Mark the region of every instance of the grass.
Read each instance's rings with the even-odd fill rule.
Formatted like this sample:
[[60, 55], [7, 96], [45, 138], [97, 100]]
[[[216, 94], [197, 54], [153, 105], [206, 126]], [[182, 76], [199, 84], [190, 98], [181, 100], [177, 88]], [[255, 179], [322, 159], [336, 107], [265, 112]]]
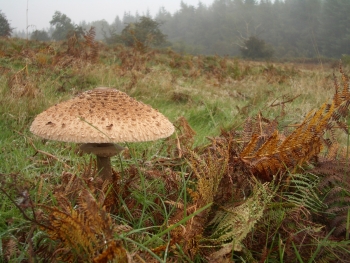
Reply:
[[[234, 130], [243, 135], [247, 118], [253, 119], [260, 114], [266, 119], [278, 121], [278, 130], [293, 130], [309, 112], [332, 98], [334, 91], [331, 65], [307, 65], [292, 63], [253, 62], [219, 57], [183, 56], [167, 51], [153, 51], [142, 53], [135, 49], [100, 45], [98, 59], [94, 62], [85, 59], [80, 52], [66, 55], [67, 43], [44, 43], [14, 39], [0, 39], [0, 55], [0, 181], [0, 259], [5, 262], [66, 262], [105, 262], [107, 256], [126, 263], [131, 256], [135, 262], [265, 262], [310, 262], [322, 259], [332, 261], [349, 252], [349, 212], [346, 216], [344, 237], [334, 236], [331, 229], [326, 229], [327, 222], [319, 219], [322, 212], [321, 195], [313, 200], [307, 193], [318, 194], [317, 185], [304, 173], [296, 173], [294, 179], [270, 182], [269, 186], [252, 181], [246, 170], [231, 164], [238, 160], [233, 153], [240, 140], [221, 144], [220, 138], [212, 142], [209, 138], [221, 136], [222, 131]], [[28, 129], [36, 115], [52, 105], [97, 86], [114, 87], [157, 109], [174, 122], [178, 131], [171, 138], [154, 142], [122, 144], [128, 147], [128, 151], [111, 159], [116, 179], [108, 185], [100, 181], [89, 156], [78, 156], [76, 144], [43, 140], [31, 134]], [[226, 218], [230, 216], [244, 229], [238, 233], [233, 226], [230, 238], [219, 237], [221, 244], [209, 239], [216, 226], [209, 223], [219, 214]], [[275, 187], [279, 189], [265, 207], [250, 200], [253, 193], [271, 191]], [[260, 216], [251, 216], [250, 225], [226, 211], [264, 211]], [[249, 232], [239, 245], [230, 245], [230, 240], [245, 231]], [[178, 119], [183, 116], [195, 133], [194, 138]], [[81, 52], [86, 47], [81, 43]], [[341, 143], [347, 144], [347, 137]]]

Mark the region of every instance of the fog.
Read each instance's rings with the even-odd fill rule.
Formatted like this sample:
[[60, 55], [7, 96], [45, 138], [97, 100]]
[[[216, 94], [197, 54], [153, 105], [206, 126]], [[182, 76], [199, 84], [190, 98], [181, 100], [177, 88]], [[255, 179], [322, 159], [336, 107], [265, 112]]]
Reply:
[[[125, 13], [144, 15], [146, 14], [155, 15], [162, 6], [167, 10], [172, 13], [180, 9], [181, 0], [173, 0], [169, 1], [157, 0], [107, 0], [0, 0], [0, 9], [6, 16], [12, 27], [18, 30], [25, 30], [27, 25], [27, 6], [28, 8], [28, 25], [32, 28], [39, 30], [48, 28], [50, 26], [49, 22], [56, 11], [66, 14], [70, 18], [77, 24], [83, 21], [91, 22], [104, 19], [111, 24], [118, 15], [121, 19]], [[187, 4], [197, 6], [200, 0], [182, 0]], [[209, 5], [214, 0], [201, 0], [202, 3]]]
[[[252, 37], [265, 44], [267, 49], [272, 52], [274, 57], [281, 58], [319, 58], [323, 57], [340, 58], [346, 56], [350, 57], [350, 0], [259, 0], [214, 0], [160, 1], [128, 1], [128, 3], [109, 0], [98, 1], [88, 0], [60, 0], [58, 6], [55, 0], [45, 0], [45, 7], [40, 0], [29, 0], [29, 25], [36, 24], [29, 30], [47, 28], [56, 9], [87, 30], [93, 25], [96, 30], [96, 38], [105, 42], [106, 32], [119, 34], [127, 24], [136, 22], [143, 16], [151, 17], [159, 23], [161, 31], [167, 36], [168, 46], [176, 51], [194, 54], [239, 56], [245, 47], [246, 42]], [[12, 27], [24, 28], [27, 1], [23, 0], [10, 1], [6, 0], [0, 0], [2, 11], [10, 21]], [[37, 14], [44, 19], [44, 22], [35, 22]], [[16, 17], [12, 16], [15, 8], [20, 15]], [[52, 33], [53, 27], [47, 32]], [[54, 6], [49, 7], [50, 3]]]

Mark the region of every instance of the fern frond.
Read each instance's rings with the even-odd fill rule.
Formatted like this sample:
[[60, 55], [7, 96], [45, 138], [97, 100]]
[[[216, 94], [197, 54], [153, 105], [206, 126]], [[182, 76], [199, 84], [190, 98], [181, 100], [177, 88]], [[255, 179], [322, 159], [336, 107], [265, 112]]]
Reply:
[[3, 238], [0, 241], [0, 246], [1, 244], [0, 251], [0, 259], [2, 259], [6, 262], [12, 262], [11, 259], [14, 259], [17, 254], [19, 253], [18, 246], [18, 241], [13, 237], [5, 238], [1, 237]]
[[115, 241], [111, 241], [107, 246], [107, 248], [99, 255], [93, 259], [93, 263], [104, 263], [108, 262], [112, 260], [119, 263], [128, 263], [132, 261], [128, 258], [128, 254], [124, 247], [122, 246], [121, 242]]
[[313, 169], [312, 172], [318, 174], [321, 179], [318, 185], [319, 192], [323, 199], [324, 204], [326, 204], [328, 208], [324, 210], [325, 214], [324, 219], [329, 227], [334, 228], [333, 235], [338, 236], [347, 233], [345, 232], [350, 230], [346, 227], [349, 219], [350, 199], [350, 186], [349, 177], [350, 167], [347, 155], [338, 154], [339, 150], [336, 148], [336, 154], [331, 152], [327, 154], [325, 158], [320, 158], [319, 161]]
[[259, 141], [259, 137], [256, 133], [255, 135], [253, 135], [251, 139], [247, 145], [242, 151], [240, 154], [240, 156], [244, 157], [246, 156], [250, 156], [254, 154], [257, 148], [257, 142]]
[[[336, 80], [334, 80], [335, 90], [335, 94], [331, 103], [325, 103], [316, 111], [308, 114], [300, 126], [295, 129], [292, 133], [285, 138], [278, 135], [277, 131], [269, 135], [262, 145], [258, 134], [254, 134], [249, 142], [239, 155], [239, 159], [249, 167], [253, 173], [262, 178], [271, 180], [273, 175], [281, 171], [292, 170], [305, 163], [320, 153], [325, 143], [327, 147], [332, 146], [334, 139], [334, 129], [335, 123], [347, 133], [347, 125], [340, 119], [347, 116], [350, 103], [349, 80], [347, 76], [341, 70], [342, 76], [343, 86], [342, 90]], [[327, 130], [331, 133], [331, 139], [322, 139]]]
[[287, 198], [289, 202], [296, 204], [296, 205], [305, 207], [315, 212], [321, 211], [327, 207], [322, 201], [319, 196], [317, 192], [318, 188], [317, 188], [319, 180], [317, 176], [310, 174], [307, 177], [303, 174], [290, 174], [290, 178], [291, 178], [289, 182], [288, 191], [282, 195]]
[[98, 57], [98, 45], [96, 41], [95, 40], [96, 32], [94, 27], [91, 27], [84, 35], [85, 42], [86, 48], [85, 52], [86, 60], [88, 60], [95, 63]]
[[221, 246], [228, 243], [232, 243], [234, 251], [240, 251], [242, 248], [241, 243], [257, 222], [262, 216], [267, 204], [269, 203], [274, 194], [269, 183], [261, 184], [256, 183], [252, 192], [252, 196], [245, 200], [244, 203], [238, 206], [230, 205], [222, 208], [222, 210], [217, 212], [210, 224], [215, 227], [215, 230], [210, 238], [208, 239], [212, 244]]
[[348, 211], [350, 210], [350, 206], [348, 207], [347, 208], [346, 213], [344, 213], [340, 216], [335, 217], [330, 223], [331, 228], [334, 228], [334, 230], [333, 234], [336, 236], [340, 236], [344, 234], [345, 233], [350, 233], [350, 231], [347, 221], [348, 223], [349, 218]]
[[113, 224], [110, 216], [105, 210], [102, 206], [104, 200], [99, 204], [96, 199], [91, 195], [89, 191], [83, 190], [78, 200], [78, 209], [81, 214], [83, 214], [86, 221], [89, 222], [89, 226], [93, 229], [96, 235], [100, 235], [107, 240], [112, 239], [113, 235], [112, 234], [112, 228]]
[[45, 218], [43, 214], [44, 222], [41, 227], [48, 235], [51, 240], [55, 240], [58, 244], [56, 251], [53, 253], [55, 257], [59, 257], [64, 261], [68, 261], [74, 258], [78, 258], [82, 261], [86, 261], [90, 262], [95, 258], [102, 261], [96, 261], [101, 262], [105, 259], [124, 258], [126, 251], [115, 239], [115, 231], [121, 231], [114, 224], [109, 213], [108, 214], [103, 206], [104, 198], [99, 198], [100, 202], [86, 189], [81, 189], [80, 194], [74, 207], [62, 196], [56, 196], [57, 206], [39, 205], [48, 214]]
[[[185, 214], [193, 214], [199, 209], [213, 202], [217, 193], [221, 180], [227, 169], [229, 157], [228, 149], [227, 145], [222, 145], [213, 138], [211, 147], [208, 147], [202, 155], [189, 150], [185, 150], [186, 156], [186, 160], [190, 168], [191, 177], [193, 178], [193, 184], [189, 183], [189, 187], [187, 191], [190, 197], [186, 205], [182, 204], [176, 204], [178, 210], [176, 214], [169, 219], [169, 224], [173, 225], [181, 220]], [[179, 244], [184, 252], [188, 257], [193, 258], [198, 252], [200, 250], [199, 243], [202, 238], [207, 223], [210, 210], [207, 209], [192, 218], [183, 225], [177, 227], [171, 231], [171, 244]]]
[[95, 29], [94, 27], [90, 27], [89, 31], [88, 31], [84, 34], [84, 38], [86, 42], [86, 45], [91, 47], [92, 46], [95, 44], [95, 38], [96, 34]]
[[[227, 148], [218, 147], [212, 146], [218, 152], [212, 153], [210, 150], [206, 151], [205, 156], [201, 157], [193, 151], [189, 152], [188, 158], [188, 163], [191, 169], [197, 180], [196, 183], [196, 192], [198, 193], [197, 197], [193, 202], [199, 204], [199, 207], [203, 206], [209, 203], [213, 202], [215, 196], [219, 185], [222, 178], [227, 168], [229, 157]], [[215, 146], [215, 141], [213, 143]]]
[[75, 57], [79, 57], [80, 55], [81, 49], [81, 45], [79, 41], [76, 33], [74, 33], [68, 38], [67, 43], [68, 47], [66, 53], [71, 56]]
[[50, 217], [49, 217], [51, 229], [46, 229], [46, 231], [49, 235], [51, 239], [56, 240], [61, 240], [65, 247], [69, 249], [74, 250], [77, 254], [83, 253], [86, 255], [92, 255], [94, 252], [94, 248], [98, 242], [95, 235], [89, 227], [83, 215], [72, 209], [70, 214], [63, 212], [57, 208], [53, 207], [43, 207], [50, 212]]
[[[327, 213], [338, 214], [338, 215], [346, 213], [344, 214], [346, 214], [350, 208], [350, 197], [345, 197], [347, 198], [343, 198], [337, 202], [335, 202], [339, 204], [338, 205], [342, 204], [339, 202], [344, 201], [342, 202], [346, 202], [349, 204], [346, 206], [338, 206], [332, 207], [326, 210]], [[340, 218], [342, 216], [337, 216], [337, 218]], [[337, 222], [336, 220], [335, 222]]]
[[350, 196], [350, 194], [349, 190], [341, 185], [333, 185], [330, 189], [326, 194], [326, 198], [324, 202], [329, 205], [336, 204], [342, 201], [339, 201], [347, 196]]
[[342, 91], [342, 97], [343, 101], [344, 99], [346, 100], [350, 97], [349, 82], [349, 77], [347, 76], [343, 70], [341, 62], [339, 65], [339, 70], [341, 74], [343, 86]]
[[242, 136], [241, 136], [244, 142], [250, 142], [254, 133], [253, 128], [253, 122], [251, 118], [249, 116], [245, 121], [244, 123]]

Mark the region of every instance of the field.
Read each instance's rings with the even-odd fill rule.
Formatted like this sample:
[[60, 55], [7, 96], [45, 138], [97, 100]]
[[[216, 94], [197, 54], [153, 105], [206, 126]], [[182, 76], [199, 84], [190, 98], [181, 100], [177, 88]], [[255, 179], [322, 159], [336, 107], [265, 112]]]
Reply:
[[[231, 58], [182, 55], [169, 50], [153, 50], [143, 46], [128, 48], [121, 46], [110, 47], [94, 41], [92, 36], [87, 35], [84, 40], [72, 38], [64, 42], [45, 43], [18, 39], [0, 39], [0, 46], [0, 215], [0, 262], [349, 262], [350, 244], [350, 187], [348, 169], [348, 106], [350, 102], [348, 67], [337, 63], [290, 63], [245, 61]], [[94, 157], [80, 153], [78, 144], [45, 140], [30, 133], [29, 128], [36, 115], [53, 105], [68, 99], [82, 92], [99, 86], [114, 87], [157, 109], [173, 123], [176, 129], [175, 133], [167, 139], [150, 142], [121, 144], [128, 149], [112, 159], [113, 177], [111, 181], [102, 181], [99, 177]]]

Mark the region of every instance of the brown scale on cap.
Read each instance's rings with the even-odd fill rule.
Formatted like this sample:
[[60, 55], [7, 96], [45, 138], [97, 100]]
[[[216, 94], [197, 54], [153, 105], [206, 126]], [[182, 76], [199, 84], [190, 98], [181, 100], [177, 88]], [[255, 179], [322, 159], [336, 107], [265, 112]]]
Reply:
[[39, 136], [47, 139], [70, 142], [85, 143], [109, 143], [150, 141], [170, 136], [174, 132], [174, 128], [167, 118], [151, 107], [130, 97], [126, 94], [115, 89], [102, 87], [87, 91], [67, 101], [55, 105], [38, 115], [33, 122], [30, 128], [31, 132]]

